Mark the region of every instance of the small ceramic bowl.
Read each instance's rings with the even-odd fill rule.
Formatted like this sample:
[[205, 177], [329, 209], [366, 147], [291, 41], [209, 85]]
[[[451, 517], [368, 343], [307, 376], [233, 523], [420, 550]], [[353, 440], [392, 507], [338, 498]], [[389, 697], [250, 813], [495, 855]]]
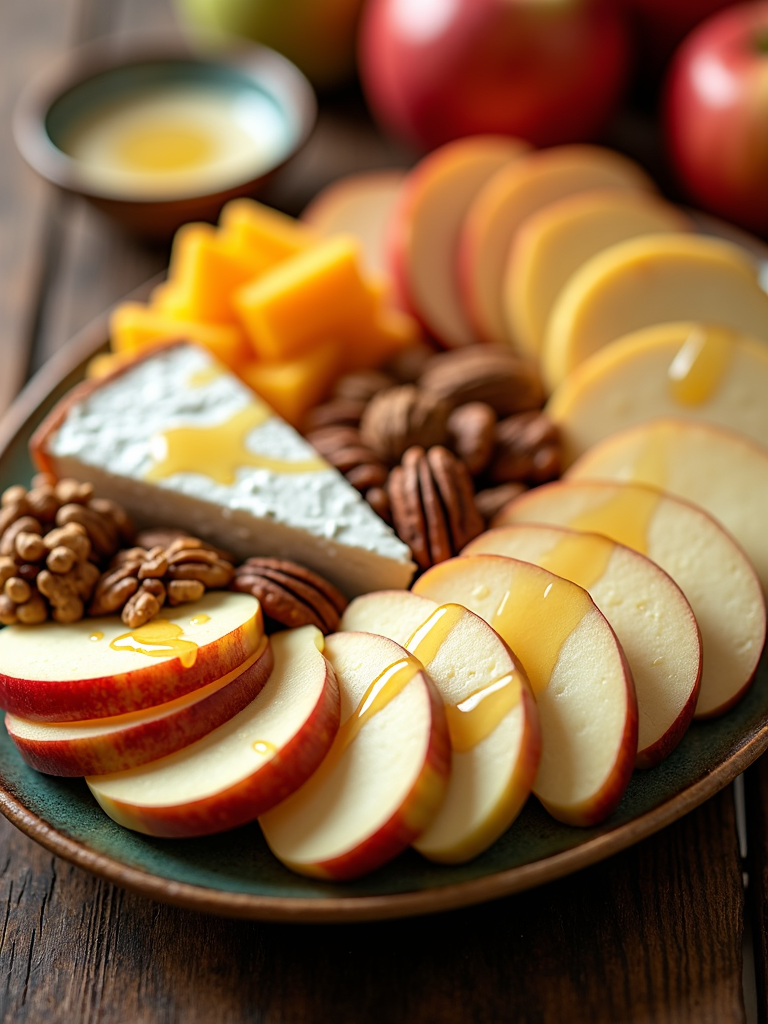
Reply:
[[14, 136], [22, 155], [38, 173], [64, 190], [81, 195], [139, 235], [166, 240], [179, 225], [191, 220], [213, 220], [227, 199], [253, 194], [304, 145], [314, 126], [317, 110], [313, 88], [294, 65], [273, 51], [255, 44], [209, 58], [195, 53], [181, 40], [119, 42], [108, 39], [93, 42], [70, 53], [61, 63], [30, 83], [19, 98], [14, 115]]

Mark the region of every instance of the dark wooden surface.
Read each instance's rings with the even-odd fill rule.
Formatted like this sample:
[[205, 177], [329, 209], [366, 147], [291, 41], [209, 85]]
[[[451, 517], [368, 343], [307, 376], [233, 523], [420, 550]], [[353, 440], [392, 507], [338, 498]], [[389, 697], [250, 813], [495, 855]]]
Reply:
[[[731, 788], [676, 824], [608, 862], [532, 892], [484, 906], [422, 919], [350, 926], [290, 926], [228, 921], [167, 907], [118, 889], [56, 859], [0, 818], [0, 1021], [31, 1022], [138, 1022], [301, 1024], [377, 1024], [496, 1024], [500, 1022], [681, 1022], [725, 1024], [747, 1020], [741, 976], [746, 897]], [[0, 7], [0, 322], [0, 411], [6, 407], [27, 376], [93, 317], [164, 266], [168, 253], [128, 238], [84, 204], [55, 194], [24, 166], [10, 139], [10, 108], [24, 80], [71, 44], [103, 33], [171, 26], [172, 11], [162, 0], [4, 0]], [[405, 158], [361, 122], [359, 105], [353, 97], [324, 106], [319, 130], [302, 158], [282, 180], [271, 198], [296, 213], [317, 187], [346, 170], [401, 162]], [[768, 770], [763, 763], [751, 772], [748, 789], [750, 852], [746, 918], [754, 927], [759, 1000], [764, 998], [768, 953], [766, 904], [768, 837], [762, 823], [768, 800]]]

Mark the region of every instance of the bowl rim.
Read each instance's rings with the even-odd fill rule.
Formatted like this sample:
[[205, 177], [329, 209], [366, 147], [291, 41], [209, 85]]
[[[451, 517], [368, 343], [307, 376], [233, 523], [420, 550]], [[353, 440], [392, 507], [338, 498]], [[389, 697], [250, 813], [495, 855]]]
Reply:
[[[16, 146], [27, 163], [45, 179], [65, 190], [88, 198], [132, 205], [164, 205], [224, 195], [270, 176], [296, 155], [312, 135], [317, 117], [317, 99], [313, 88], [302, 72], [289, 60], [270, 48], [254, 42], [229, 42], [226, 47], [208, 51], [175, 33], [135, 34], [128, 36], [104, 36], [70, 49], [29, 81], [17, 98], [13, 111], [12, 130]], [[297, 131], [292, 143], [278, 159], [255, 175], [206, 187], [161, 194], [148, 191], [135, 193], [95, 182], [83, 172], [80, 162], [69, 156], [54, 143], [46, 128], [47, 117], [54, 104], [76, 87], [102, 74], [152, 63], [183, 63], [239, 71], [277, 99], [283, 108], [289, 107], [295, 112]]]

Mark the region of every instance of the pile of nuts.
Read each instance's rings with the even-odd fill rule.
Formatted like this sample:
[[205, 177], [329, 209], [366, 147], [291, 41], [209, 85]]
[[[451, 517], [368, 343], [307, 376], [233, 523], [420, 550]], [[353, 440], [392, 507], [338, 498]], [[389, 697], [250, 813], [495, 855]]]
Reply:
[[21, 486], [12, 486], [3, 493], [0, 502], [0, 623], [39, 624], [50, 617], [61, 623], [73, 622], [83, 617], [88, 602], [100, 576], [101, 568], [123, 544], [132, 540], [133, 527], [123, 510], [115, 502], [94, 498], [92, 485], [66, 479], [57, 482], [45, 473], [35, 477], [29, 490]]
[[528, 487], [554, 479], [560, 474], [561, 447], [557, 429], [541, 410], [546, 396], [535, 365], [504, 347], [477, 345], [437, 354], [426, 348], [411, 349], [385, 371], [362, 371], [339, 378], [331, 400], [312, 409], [304, 426], [306, 439], [355, 486], [410, 547], [420, 567], [425, 568], [458, 552], [505, 504]]

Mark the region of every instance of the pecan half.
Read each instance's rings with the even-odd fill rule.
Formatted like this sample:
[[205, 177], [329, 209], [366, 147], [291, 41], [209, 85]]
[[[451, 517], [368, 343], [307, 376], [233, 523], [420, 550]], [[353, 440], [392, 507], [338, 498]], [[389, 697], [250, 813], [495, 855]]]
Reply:
[[294, 562], [266, 557], [254, 557], [246, 560], [236, 571], [230, 589], [251, 594], [259, 599], [268, 622], [290, 628], [310, 624], [317, 626], [325, 634], [338, 630], [340, 618], [348, 602], [337, 589], [320, 575]]
[[375, 396], [367, 406], [360, 422], [360, 436], [363, 443], [374, 452], [379, 459], [390, 465], [396, 464], [408, 448], [416, 444], [426, 448], [444, 443], [447, 438], [447, 423], [450, 406], [440, 398], [425, 392], [410, 383], [382, 392]]
[[508, 416], [521, 411], [541, 408], [545, 398], [543, 387], [537, 370], [534, 364], [516, 355], [510, 349], [489, 345], [475, 345], [436, 355], [427, 365], [418, 382], [420, 387], [436, 397], [443, 399], [453, 407], [475, 401], [482, 401], [491, 406], [499, 416]]
[[390, 374], [383, 371], [370, 369], [357, 371], [343, 375], [337, 380], [333, 390], [333, 398], [344, 400], [367, 403], [378, 393], [397, 385], [398, 380]]
[[328, 462], [345, 475], [349, 482], [360, 491], [385, 484], [388, 470], [374, 452], [362, 443], [358, 429], [351, 426], [336, 425], [327, 427], [314, 431], [307, 435], [307, 439]]
[[493, 455], [495, 440], [496, 413], [488, 404], [481, 402], [470, 402], [454, 409], [448, 420], [448, 432], [450, 446], [457, 456], [464, 462], [472, 476], [478, 475], [487, 467]]
[[526, 412], [506, 419], [497, 424], [495, 437], [496, 443], [494, 454], [489, 470], [490, 480], [494, 483], [521, 482], [536, 484], [553, 480], [560, 474], [562, 450], [559, 432], [555, 425], [545, 414], [537, 412]]
[[411, 548], [415, 561], [424, 569], [452, 557], [484, 529], [483, 521], [475, 506], [472, 482], [466, 466], [447, 449], [437, 445], [427, 451], [415, 445], [406, 452], [400, 465], [390, 472], [388, 487], [393, 524], [398, 535]]

